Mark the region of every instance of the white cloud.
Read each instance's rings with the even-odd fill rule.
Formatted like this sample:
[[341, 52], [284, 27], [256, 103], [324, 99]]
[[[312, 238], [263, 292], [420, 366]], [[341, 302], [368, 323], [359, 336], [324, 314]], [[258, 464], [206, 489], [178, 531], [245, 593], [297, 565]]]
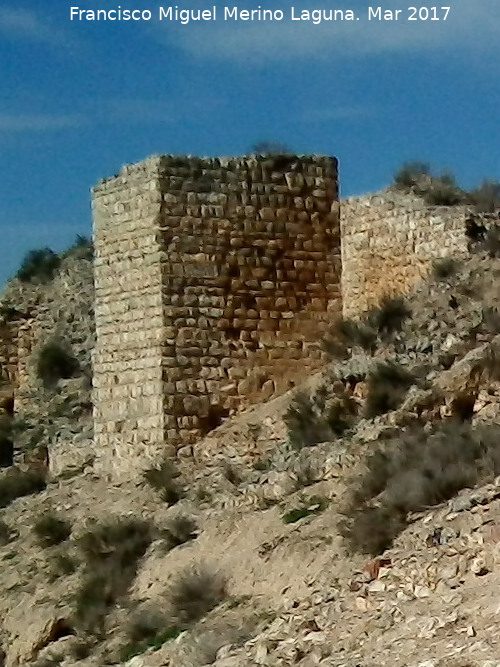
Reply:
[[77, 115], [26, 114], [4, 113], [0, 112], [0, 133], [19, 133], [49, 131], [78, 127], [85, 123], [85, 119]]
[[219, 106], [220, 102], [208, 95], [187, 95], [181, 92], [176, 95], [175, 100], [167, 99], [126, 98], [108, 99], [100, 100], [98, 109], [95, 110], [95, 116], [104, 122], [111, 122], [115, 120], [126, 123], [154, 123], [167, 124], [176, 123], [188, 117], [193, 113], [212, 111]]
[[360, 105], [339, 105], [338, 107], [332, 106], [321, 106], [321, 102], [318, 105], [309, 107], [302, 112], [301, 117], [302, 120], [316, 122], [324, 122], [365, 117], [372, 116], [376, 113], [380, 113], [380, 108], [375, 109], [372, 107], [368, 108]]
[[4, 7], [0, 9], [0, 33], [3, 39], [40, 43], [55, 47], [61, 47], [68, 48], [76, 44], [75, 39], [68, 34], [60, 27], [51, 22], [39, 13], [34, 12], [26, 9], [14, 7]]
[[100, 103], [97, 115], [104, 121], [112, 121], [118, 119], [123, 122], [141, 122], [172, 123], [177, 121], [179, 113], [177, 106], [170, 101], [165, 101], [151, 100], [136, 98], [124, 98], [113, 100], [105, 100]]
[[[291, 3], [286, 5], [275, 2], [272, 8], [282, 8], [286, 18], [280, 22], [263, 21], [259, 22], [221, 21], [222, 7], [218, 7], [218, 22], [193, 23], [185, 26], [165, 22], [154, 24], [160, 39], [183, 50], [195, 58], [227, 60], [247, 65], [264, 64], [279, 61], [301, 62], [303, 58], [327, 60], [340, 56], [345, 59], [354, 57], [404, 53], [431, 54], [452, 50], [465, 54], [488, 48], [498, 49], [498, 35], [500, 31], [500, 7], [497, 0], [448, 0], [451, 7], [447, 21], [367, 21], [368, 2], [360, 0], [343, 3], [346, 9], [353, 9], [360, 17], [360, 21], [325, 21], [317, 25], [300, 21], [289, 21]], [[305, 2], [297, 3], [296, 16], [303, 9], [332, 9], [331, 4], [327, 5], [320, 2]], [[401, 4], [393, 1], [383, 8], [401, 9]], [[418, 0], [411, 3], [419, 7], [428, 3]], [[402, 16], [407, 16], [406, 7]], [[238, 6], [247, 8], [242, 2]]]

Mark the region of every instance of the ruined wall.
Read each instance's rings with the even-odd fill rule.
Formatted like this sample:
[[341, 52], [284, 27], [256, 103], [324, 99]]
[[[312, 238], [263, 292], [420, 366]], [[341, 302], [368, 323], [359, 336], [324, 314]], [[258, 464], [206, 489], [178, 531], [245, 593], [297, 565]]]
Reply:
[[18, 323], [11, 320], [4, 320], [0, 325], [0, 414], [2, 414], [6, 408], [11, 407], [10, 404], [14, 396], [19, 383], [18, 374], [18, 346], [17, 337]]
[[36, 328], [36, 318], [18, 313], [14, 313], [6, 317], [0, 325], [0, 408], [17, 411], [22, 409], [27, 393], [31, 387], [30, 376], [28, 370], [33, 343], [34, 332]]
[[340, 310], [340, 253], [336, 161], [328, 157], [299, 157], [223, 159], [176, 158], [164, 155], [124, 169], [116, 178], [103, 182], [94, 190], [95, 275], [97, 344], [94, 355], [95, 434], [104, 465], [119, 473], [138, 469], [136, 464], [188, 445], [217, 425], [222, 417], [247, 404], [279, 394], [322, 363], [318, 342], [334, 313]]
[[422, 199], [388, 191], [380, 194], [346, 199], [341, 207], [342, 265], [342, 295], [344, 316], [354, 316], [377, 304], [384, 295], [409, 293], [429, 272], [435, 259], [451, 255], [459, 255], [467, 253], [466, 221], [470, 211], [465, 207], [428, 207]]

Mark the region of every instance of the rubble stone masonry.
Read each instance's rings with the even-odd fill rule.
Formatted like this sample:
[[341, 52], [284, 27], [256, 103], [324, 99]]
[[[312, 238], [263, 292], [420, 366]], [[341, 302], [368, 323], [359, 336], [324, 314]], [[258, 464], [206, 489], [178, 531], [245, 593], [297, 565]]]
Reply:
[[392, 191], [387, 191], [380, 194], [349, 198], [342, 201], [341, 211], [342, 265], [342, 288], [343, 316], [353, 317], [378, 304], [384, 295], [407, 294], [428, 274], [437, 258], [462, 255], [467, 252], [466, 222], [471, 210], [465, 206], [449, 207], [428, 207], [422, 199]]
[[336, 159], [316, 156], [247, 157], [239, 159], [206, 159], [159, 156], [123, 169], [117, 177], [98, 184], [93, 193], [95, 260], [95, 289], [96, 345], [93, 356], [95, 437], [98, 452], [102, 452], [101, 467], [114, 474], [133, 474], [165, 453], [174, 454], [179, 447], [189, 447], [227, 416], [245, 405], [281, 394], [323, 363], [318, 342], [335, 313], [341, 310], [340, 279], [340, 238]]

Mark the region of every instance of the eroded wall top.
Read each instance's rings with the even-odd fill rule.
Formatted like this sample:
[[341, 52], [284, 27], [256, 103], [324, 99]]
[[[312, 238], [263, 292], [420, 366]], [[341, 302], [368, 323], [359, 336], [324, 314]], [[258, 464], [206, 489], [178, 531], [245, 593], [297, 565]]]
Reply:
[[382, 296], [408, 293], [428, 274], [435, 259], [451, 255], [460, 255], [467, 252], [466, 222], [469, 212], [468, 207], [430, 207], [420, 198], [391, 190], [376, 194], [342, 200], [341, 211], [342, 263], [342, 290], [343, 310], [344, 316], [354, 316], [378, 304]]

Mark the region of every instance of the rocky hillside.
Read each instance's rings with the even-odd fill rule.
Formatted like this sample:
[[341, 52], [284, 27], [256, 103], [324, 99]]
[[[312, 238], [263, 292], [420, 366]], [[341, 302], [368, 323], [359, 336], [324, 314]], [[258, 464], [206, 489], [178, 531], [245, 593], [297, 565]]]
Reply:
[[[44, 250], [27, 258], [19, 273], [22, 279], [16, 277], [8, 283], [0, 299], [0, 317], [5, 321], [37, 316], [36, 346], [29, 354], [26, 371], [31, 389], [22, 396], [14, 422], [14, 439], [19, 454], [49, 445], [54, 454], [59, 440], [65, 441], [69, 438], [84, 441], [86, 450], [92, 434], [91, 405], [91, 352], [94, 340], [92, 251], [87, 239], [81, 238], [69, 249], [55, 259]], [[67, 352], [71, 364], [70, 373], [61, 373], [69, 377], [63, 378], [56, 374], [57, 386], [43, 380], [52, 380], [51, 366], [58, 367], [62, 360], [56, 356], [60, 348]], [[56, 359], [46, 355], [45, 371], [40, 363], [41, 353], [44, 348], [49, 352], [55, 347]], [[52, 264], [47, 266], [47, 256]]]
[[[5, 666], [99, 666], [113, 664], [139, 667], [362, 666], [468, 667], [500, 664], [496, 583], [500, 583], [500, 423], [500, 313], [497, 309], [500, 263], [493, 249], [480, 248], [466, 260], [440, 260], [428, 280], [406, 299], [388, 299], [361, 320], [336, 322], [324, 343], [332, 363], [293, 392], [228, 420], [196, 446], [192, 455], [150, 470], [140, 483], [111, 486], [93, 472], [88, 377], [93, 332], [91, 263], [88, 258], [67, 257], [46, 285], [11, 283], [2, 299], [3, 310], [43, 306], [48, 335], [64, 342], [78, 363], [73, 377], [63, 378], [47, 387], [41, 381], [14, 421], [19, 421], [17, 447], [31, 449], [37, 437], [49, 445], [49, 475], [22, 466], [8, 468], [0, 475], [0, 560], [0, 638]], [[40, 369], [34, 350], [33, 373]]]

